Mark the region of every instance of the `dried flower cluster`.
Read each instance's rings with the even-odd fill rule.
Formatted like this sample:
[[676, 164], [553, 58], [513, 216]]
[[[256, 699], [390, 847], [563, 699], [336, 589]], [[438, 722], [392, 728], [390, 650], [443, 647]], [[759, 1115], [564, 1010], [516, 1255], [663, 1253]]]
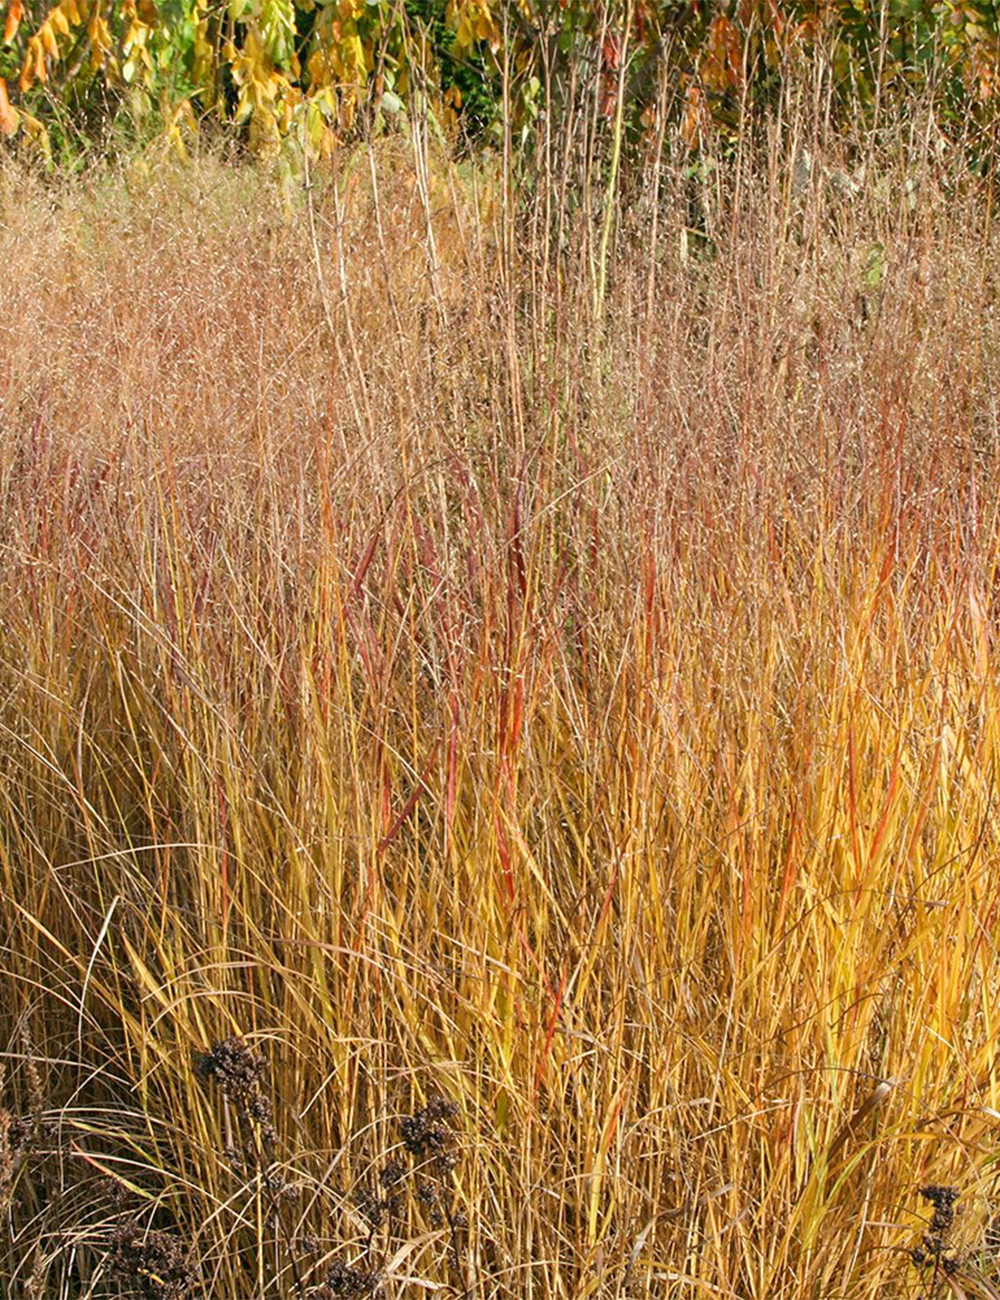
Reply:
[[14, 1115], [6, 1109], [0, 1106], [0, 1212], [4, 1209], [10, 1197], [15, 1176], [28, 1151], [31, 1141], [33, 1127], [31, 1122]]
[[404, 1154], [393, 1155], [384, 1162], [375, 1183], [355, 1186], [350, 1199], [368, 1227], [364, 1268], [338, 1261], [329, 1267], [323, 1284], [314, 1294], [321, 1300], [331, 1300], [335, 1297], [372, 1297], [381, 1287], [382, 1273], [376, 1265], [376, 1236], [384, 1228], [386, 1252], [392, 1235], [392, 1218], [401, 1212], [409, 1194], [432, 1227], [449, 1229], [451, 1263], [459, 1271], [462, 1263], [457, 1232], [468, 1225], [465, 1215], [454, 1208], [449, 1176], [456, 1165], [455, 1135], [449, 1123], [459, 1111], [457, 1105], [438, 1096], [431, 1098], [423, 1108], [401, 1119], [399, 1127]]
[[259, 1178], [264, 1189], [275, 1203], [294, 1194], [295, 1189], [288, 1181], [275, 1159], [276, 1134], [272, 1103], [264, 1090], [267, 1071], [265, 1058], [238, 1037], [231, 1037], [213, 1045], [209, 1052], [198, 1058], [196, 1068], [199, 1074], [216, 1082], [225, 1096], [236, 1108], [240, 1121], [239, 1145], [226, 1145], [223, 1151], [224, 1159], [237, 1174], [248, 1179]]
[[265, 1074], [265, 1063], [261, 1054], [252, 1050], [242, 1039], [231, 1037], [213, 1045], [209, 1052], [198, 1058], [197, 1067], [199, 1073], [216, 1081], [227, 1096], [236, 1099], [246, 1099], [259, 1093]]
[[452, 1259], [456, 1270], [460, 1269], [461, 1252], [459, 1248], [458, 1233], [467, 1226], [467, 1217], [454, 1204], [450, 1176], [458, 1161], [451, 1122], [458, 1113], [458, 1105], [436, 1095], [421, 1109], [400, 1122], [400, 1133], [405, 1150], [418, 1161], [415, 1191], [417, 1200], [432, 1227], [449, 1229]]
[[231, 1037], [213, 1045], [209, 1051], [197, 1059], [196, 1067], [199, 1074], [216, 1082], [226, 1097], [236, 1105], [243, 1116], [259, 1126], [262, 1139], [266, 1147], [272, 1146], [275, 1140], [272, 1104], [265, 1092], [266, 1064], [262, 1055], [254, 1050], [238, 1037]]
[[351, 1196], [351, 1200], [372, 1232], [378, 1229], [393, 1215], [401, 1209], [403, 1201], [403, 1190], [394, 1183], [386, 1196], [381, 1196], [371, 1187], [361, 1186], [354, 1189]]
[[315, 1300], [359, 1300], [363, 1297], [370, 1297], [376, 1295], [381, 1283], [381, 1275], [376, 1271], [368, 1271], [350, 1267], [339, 1261], [334, 1261], [327, 1270], [324, 1282], [314, 1293]]
[[[8, 1204], [18, 1169], [43, 1137], [52, 1137], [52, 1126], [45, 1123], [42, 1117], [42, 1091], [37, 1068], [33, 1055], [27, 1055], [24, 1062], [28, 1085], [29, 1111], [27, 1115], [17, 1114], [0, 1104], [0, 1212]], [[4, 1083], [4, 1070], [0, 1063], [0, 1092]]]
[[[458, 1233], [467, 1226], [467, 1218], [454, 1207], [450, 1175], [456, 1166], [455, 1135], [450, 1124], [459, 1111], [456, 1104], [436, 1095], [424, 1107], [400, 1120], [401, 1151], [384, 1161], [376, 1180], [355, 1186], [349, 1198], [369, 1229], [362, 1262], [336, 1260], [328, 1266], [319, 1287], [311, 1293], [318, 1300], [363, 1300], [376, 1294], [382, 1285], [382, 1262], [376, 1256], [376, 1240], [384, 1229], [386, 1252], [393, 1236], [392, 1219], [401, 1213], [410, 1193], [432, 1227], [449, 1229], [451, 1262], [458, 1271], [462, 1265]], [[286, 1193], [285, 1181], [274, 1162], [275, 1132], [271, 1102], [265, 1094], [266, 1064], [262, 1055], [236, 1036], [216, 1043], [195, 1063], [199, 1075], [215, 1082], [240, 1118], [239, 1144], [226, 1148], [227, 1161], [244, 1175], [258, 1176], [271, 1197], [276, 1213]], [[302, 1252], [312, 1253], [320, 1244], [309, 1234], [291, 1232], [288, 1237]]]
[[923, 1236], [921, 1245], [910, 1251], [911, 1259], [915, 1267], [933, 1270], [935, 1274], [939, 1271], [948, 1276], [954, 1275], [958, 1268], [958, 1262], [954, 1254], [948, 1254], [948, 1240], [955, 1218], [954, 1206], [959, 1194], [957, 1188], [940, 1185], [927, 1185], [919, 1188], [919, 1194], [933, 1206], [933, 1215], [928, 1230]]
[[209, 1052], [198, 1058], [197, 1065], [198, 1074], [216, 1081], [226, 1097], [246, 1108], [251, 1117], [263, 1123], [271, 1120], [271, 1106], [263, 1091], [266, 1068], [263, 1056], [251, 1048], [241, 1038], [231, 1037], [213, 1045]]
[[111, 1273], [144, 1300], [187, 1300], [194, 1295], [198, 1282], [197, 1272], [178, 1238], [166, 1232], [154, 1230], [144, 1231], [137, 1222], [131, 1221], [117, 1228], [112, 1237], [112, 1250], [109, 1262]]
[[[400, 1133], [405, 1151], [422, 1162], [418, 1167], [423, 1175], [415, 1183], [416, 1200], [427, 1211], [431, 1226], [440, 1227], [445, 1223], [444, 1202], [440, 1182], [458, 1163], [454, 1149], [454, 1135], [448, 1123], [457, 1114], [458, 1106], [440, 1097], [433, 1097], [425, 1107], [401, 1120]], [[406, 1159], [394, 1157], [384, 1163], [378, 1177], [378, 1188], [361, 1186], [354, 1189], [350, 1198], [373, 1234], [402, 1209], [406, 1194], [406, 1183], [412, 1171]]]
[[[400, 1131], [404, 1147], [412, 1155], [419, 1158], [428, 1157], [440, 1160], [453, 1144], [454, 1136], [448, 1123], [459, 1112], [456, 1104], [439, 1096], [431, 1099], [425, 1107], [401, 1121]], [[454, 1167], [454, 1159], [449, 1167]]]

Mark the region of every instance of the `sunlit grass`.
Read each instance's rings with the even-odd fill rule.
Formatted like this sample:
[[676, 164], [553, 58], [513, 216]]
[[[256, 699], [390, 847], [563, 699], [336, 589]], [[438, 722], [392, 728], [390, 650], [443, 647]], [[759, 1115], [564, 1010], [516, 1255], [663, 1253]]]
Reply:
[[[995, 240], [980, 191], [926, 161], [919, 191], [892, 165], [850, 202], [831, 195], [822, 178], [800, 195], [781, 151], [720, 192], [665, 171], [655, 245], [640, 195], [613, 251], [603, 333], [591, 321], [587, 240], [572, 234], [558, 275], [539, 266], [537, 228], [508, 229], [496, 181], [396, 150], [317, 181], [310, 208], [244, 171], [206, 162], [143, 184], [46, 189], [17, 171], [0, 179], [0, 939], [7, 1148], [0, 1125], [1, 1242], [12, 1295], [117, 1295], [107, 1259], [123, 1212], [183, 1242], [210, 1297], [293, 1296], [318, 1285], [329, 1262], [368, 1258], [351, 1194], [400, 1144], [399, 1120], [438, 1093], [459, 1104], [455, 1200], [469, 1220], [459, 1269], [450, 1233], [411, 1203], [376, 1249], [387, 1295], [589, 1296], [890, 1297], [921, 1289], [907, 1256], [929, 1217], [920, 1184], [958, 1186], [963, 1294], [996, 1295], [980, 1245], [995, 1203], [998, 759]], [[194, 1069], [199, 1055], [235, 1036], [262, 1054], [276, 1131], [274, 1161], [295, 1195], [272, 1198], [258, 1169], [234, 1168], [240, 1109]], [[680, 237], [695, 212], [713, 242]]]

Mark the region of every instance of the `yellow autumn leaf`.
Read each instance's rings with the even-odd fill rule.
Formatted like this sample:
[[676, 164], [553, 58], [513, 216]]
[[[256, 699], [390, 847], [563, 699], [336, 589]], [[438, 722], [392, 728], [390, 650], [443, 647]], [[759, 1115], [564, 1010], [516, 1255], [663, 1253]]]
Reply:
[[45, 53], [40, 38], [36, 34], [29, 41], [19, 81], [19, 87], [23, 94], [36, 80], [44, 84], [47, 78], [45, 63]]
[[314, 152], [318, 152], [326, 127], [326, 121], [319, 105], [314, 101], [308, 105], [306, 117], [306, 132], [309, 145]]
[[339, 52], [345, 80], [363, 80], [366, 70], [364, 51], [360, 37], [356, 32], [342, 39]]
[[50, 20], [46, 20], [42, 25], [37, 35], [45, 53], [55, 60], [59, 59], [59, 50], [52, 24]]
[[264, 159], [276, 156], [280, 148], [280, 133], [273, 112], [265, 107], [256, 107], [251, 117], [249, 136], [249, 144], [252, 153], [259, 158]]
[[88, 27], [88, 35], [94, 49], [101, 52], [106, 51], [111, 45], [110, 32], [106, 22], [96, 10]]
[[259, 76], [258, 70], [265, 62], [265, 53], [261, 40], [252, 28], [247, 34], [241, 53], [243, 59], [252, 76]]
[[12, 135], [18, 130], [19, 122], [19, 115], [9, 102], [5, 81], [0, 77], [0, 133], [7, 135]]
[[4, 28], [3, 44], [9, 45], [15, 38], [23, 12], [23, 6], [21, 0], [9, 0]]
[[474, 33], [471, 22], [467, 13], [463, 11], [459, 19], [455, 39], [455, 44], [459, 51], [464, 51], [471, 47], [474, 41]]
[[501, 42], [500, 30], [490, 17], [484, 16], [479, 19], [477, 26], [477, 34], [480, 40], [488, 44], [494, 55], [499, 50]]
[[127, 54], [135, 48], [143, 48], [150, 30], [143, 24], [134, 20], [128, 30], [123, 41], [123, 49]]
[[91, 54], [90, 65], [92, 69], [96, 70], [103, 66], [111, 46], [110, 32], [104, 20], [96, 10], [88, 27], [88, 33], [91, 44]]
[[329, 60], [325, 51], [317, 48], [309, 57], [306, 64], [306, 71], [309, 85], [314, 87], [325, 86], [329, 85], [333, 75]]
[[21, 116], [24, 129], [30, 138], [37, 146], [47, 161], [51, 161], [51, 149], [48, 131], [39, 119], [25, 112]]
[[181, 161], [187, 163], [190, 159], [186, 137], [193, 138], [197, 136], [197, 123], [189, 99], [184, 99], [172, 109], [167, 110], [166, 97], [164, 96], [161, 107], [166, 124], [165, 141], [167, 145]]
[[188, 163], [191, 159], [182, 135], [178, 129], [175, 127], [169, 130], [166, 137], [168, 146], [172, 149], [176, 157], [183, 163]]

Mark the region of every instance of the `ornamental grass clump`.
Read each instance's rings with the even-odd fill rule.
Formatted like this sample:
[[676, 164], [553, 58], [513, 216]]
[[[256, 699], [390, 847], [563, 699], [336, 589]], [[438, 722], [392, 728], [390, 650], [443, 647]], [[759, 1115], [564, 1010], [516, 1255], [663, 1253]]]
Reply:
[[[108, 1276], [109, 1212], [92, 1183], [111, 1175], [140, 1190], [141, 1222], [192, 1247], [204, 1300], [300, 1300], [316, 1287], [380, 1289], [390, 1299], [468, 1291], [472, 1300], [611, 1300], [627, 1286], [647, 1296], [865, 1300], [899, 1294], [901, 1263], [917, 1285], [899, 1190], [927, 1184], [926, 1162], [962, 1169], [963, 1204], [996, 1204], [998, 912], [1000, 725], [1000, 237], [993, 185], [926, 120], [863, 140], [829, 139], [820, 84], [815, 117], [789, 100], [765, 126], [696, 159], [668, 133], [613, 218], [602, 312], [594, 312], [604, 181], [583, 133], [564, 165], [589, 169], [588, 201], [560, 183], [563, 152], [550, 147], [534, 188], [489, 164], [451, 165], [416, 130], [331, 162], [306, 194], [209, 157], [126, 188], [103, 176], [64, 186], [0, 167], [0, 1052], [6, 1064], [0, 1288], [24, 1296], [37, 1261], [45, 1298], [97, 1297]], [[802, 142], [818, 159], [867, 158], [867, 183], [851, 198], [792, 175]], [[34, 1144], [28, 1074], [12, 1044], [30, 1022], [53, 1137]]]

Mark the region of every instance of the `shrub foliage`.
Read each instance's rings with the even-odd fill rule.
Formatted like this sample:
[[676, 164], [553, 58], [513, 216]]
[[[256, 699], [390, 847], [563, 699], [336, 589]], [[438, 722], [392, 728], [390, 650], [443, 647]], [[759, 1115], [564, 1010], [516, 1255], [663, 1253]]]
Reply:
[[230, 0], [57, 0], [5, 0], [0, 76], [0, 134], [30, 138], [47, 151], [52, 124], [88, 139], [127, 108], [130, 120], [154, 120], [177, 151], [187, 152], [201, 122], [213, 120], [240, 129], [255, 154], [276, 157], [288, 140], [296, 153], [322, 157], [346, 136], [388, 131], [416, 116], [442, 131], [476, 141], [502, 140], [505, 122], [518, 146], [535, 143], [539, 119], [585, 93], [598, 118], [615, 122], [632, 138], [656, 131], [666, 113], [694, 146], [708, 129], [732, 136], [747, 109], [774, 102], [783, 88], [797, 81], [818, 51], [832, 70], [834, 95], [878, 118], [892, 100], [915, 91], [932, 93], [945, 117], [981, 116], [997, 99], [998, 29], [996, 7], [981, 0], [806, 1], [748, 0], [710, 4], [672, 0]]

